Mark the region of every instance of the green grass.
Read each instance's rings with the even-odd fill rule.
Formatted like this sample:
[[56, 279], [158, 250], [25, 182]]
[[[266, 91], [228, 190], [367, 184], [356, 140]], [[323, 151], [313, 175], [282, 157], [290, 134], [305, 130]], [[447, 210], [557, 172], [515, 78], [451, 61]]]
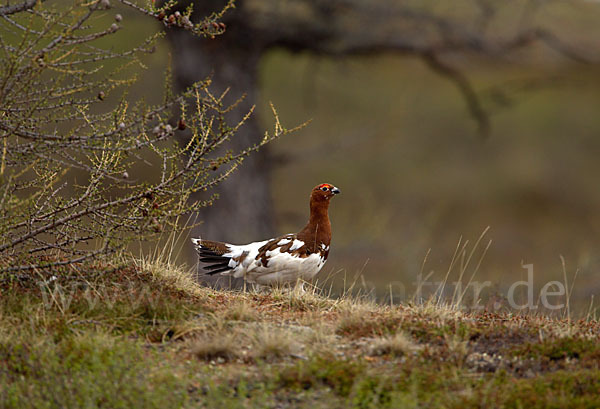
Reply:
[[96, 407], [119, 408], [144, 407], [151, 408], [183, 406], [189, 399], [185, 385], [164, 363], [162, 355], [152, 350], [145, 350], [141, 344], [105, 334], [91, 331], [80, 335], [74, 333], [57, 342], [50, 337], [42, 337], [29, 340], [6, 340], [0, 347], [2, 373], [0, 379], [4, 387], [0, 395], [3, 407], [12, 408], [41, 407]]
[[199, 287], [183, 272], [158, 264], [138, 263], [136, 267], [114, 269], [93, 265], [78, 273], [63, 271], [52, 281], [33, 275], [16, 279], [0, 278], [0, 407], [19, 408], [240, 407], [349, 408], [402, 407], [429, 408], [528, 407], [587, 408], [600, 406], [600, 381], [599, 324], [593, 320], [572, 322], [539, 316], [518, 316], [485, 312], [467, 313], [442, 304], [383, 306], [350, 297], [332, 300], [314, 292], [305, 294], [276, 290], [270, 293], [247, 293], [219, 291]]

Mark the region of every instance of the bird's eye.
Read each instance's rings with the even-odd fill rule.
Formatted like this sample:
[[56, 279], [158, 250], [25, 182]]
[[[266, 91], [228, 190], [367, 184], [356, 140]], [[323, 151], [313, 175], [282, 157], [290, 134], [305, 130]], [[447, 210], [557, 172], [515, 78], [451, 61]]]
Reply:
[[328, 191], [328, 187], [325, 186], [320, 189], [323, 191]]

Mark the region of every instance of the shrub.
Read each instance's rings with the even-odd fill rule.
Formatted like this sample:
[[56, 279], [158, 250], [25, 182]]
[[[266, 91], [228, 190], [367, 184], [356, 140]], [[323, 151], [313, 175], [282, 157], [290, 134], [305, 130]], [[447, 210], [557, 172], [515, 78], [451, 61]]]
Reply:
[[[0, 51], [2, 55], [0, 66], [0, 258], [0, 272], [15, 272], [73, 264], [112, 253], [134, 240], [149, 239], [167, 229], [177, 228], [177, 218], [210, 204], [215, 197], [208, 196], [201, 200], [189, 200], [192, 194], [209, 189], [227, 178], [248, 154], [286, 131], [276, 120], [275, 129], [256, 144], [238, 152], [225, 151], [226, 144], [252, 113], [242, 118], [225, 118], [231, 107], [223, 104], [222, 97], [211, 94], [209, 78], [179, 95], [173, 94], [167, 81], [162, 102], [156, 105], [130, 98], [128, 92], [137, 79], [144, 55], [152, 52], [161, 32], [128, 49], [116, 51], [123, 20], [122, 14], [113, 14], [108, 0], [69, 3], [25, 1], [0, 7]], [[167, 27], [176, 26], [198, 36], [213, 37], [225, 31], [218, 20], [231, 5], [194, 25], [189, 20], [192, 10], [168, 14], [174, 2], [166, 2], [162, 9], [147, 1], [148, 8], [122, 0], [119, 5], [158, 19]], [[184, 129], [188, 138], [176, 138]]]

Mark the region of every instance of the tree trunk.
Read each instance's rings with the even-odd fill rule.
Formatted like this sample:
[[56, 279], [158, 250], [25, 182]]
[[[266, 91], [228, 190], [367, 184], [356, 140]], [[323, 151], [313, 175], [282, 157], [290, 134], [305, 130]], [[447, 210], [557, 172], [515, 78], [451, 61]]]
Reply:
[[[219, 193], [219, 199], [215, 204], [202, 210], [199, 219], [204, 222], [194, 233], [203, 238], [234, 243], [242, 243], [269, 238], [274, 234], [275, 227], [270, 187], [269, 151], [263, 147], [260, 151], [251, 155], [242, 162], [241, 168], [215, 189], [213, 193]], [[259, 58], [258, 50], [247, 49], [220, 37], [214, 40], [198, 39], [181, 30], [168, 30], [168, 36], [173, 52], [175, 83], [179, 91], [207, 77], [212, 79], [211, 91], [217, 96], [229, 88], [224, 104], [231, 104], [245, 94], [245, 99], [229, 115], [230, 123], [237, 123], [251, 108], [257, 98], [257, 66]], [[232, 138], [225, 149], [242, 150], [262, 139], [262, 133], [255, 113], [249, 119]]]
[[[232, 104], [245, 94], [245, 99], [227, 115], [231, 124], [235, 124], [248, 113], [257, 100], [258, 88], [258, 66], [261, 50], [256, 43], [249, 43], [250, 38], [239, 29], [228, 29], [226, 34], [212, 40], [197, 38], [182, 30], [167, 30], [167, 37], [171, 45], [176, 90], [181, 91], [210, 76], [212, 82], [210, 91], [217, 96], [228, 90], [224, 104]], [[208, 199], [208, 194], [217, 193], [220, 197], [213, 205], [203, 209], [197, 217], [201, 224], [192, 231], [192, 236], [238, 244], [267, 239], [275, 235], [275, 224], [270, 186], [270, 168], [269, 151], [264, 147], [259, 151], [252, 154], [244, 160], [240, 168], [211, 192], [199, 192], [200, 199]], [[224, 149], [240, 151], [260, 141], [264, 133], [258, 123], [257, 114], [253, 114], [234, 136]], [[202, 282], [215, 286], [240, 288], [241, 281], [219, 276], [204, 276], [200, 270], [198, 277]], [[202, 17], [221, 8], [226, 3], [219, 1], [205, 2], [202, 11], [196, 7], [195, 15]], [[197, 260], [197, 255], [190, 244], [189, 252], [191, 260]], [[182, 1], [180, 9], [187, 5]]]

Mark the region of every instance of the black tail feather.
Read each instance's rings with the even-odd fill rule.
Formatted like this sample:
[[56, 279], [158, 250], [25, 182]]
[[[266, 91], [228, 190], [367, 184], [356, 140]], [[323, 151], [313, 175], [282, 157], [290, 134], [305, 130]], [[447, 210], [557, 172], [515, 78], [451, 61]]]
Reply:
[[[209, 275], [213, 275], [219, 273], [231, 270], [231, 267], [223, 267], [221, 268], [216, 270], [210, 271], [206, 271], [206, 273], [205, 274]], [[204, 269], [206, 270], [206, 268]]]
[[213, 270], [221, 268], [229, 268], [228, 263], [229, 262], [224, 262], [215, 264], [210, 264], [208, 265], [203, 267], [204, 270], [212, 271]]
[[209, 257], [210, 256], [203, 257], [205, 256], [200, 256], [199, 260], [206, 263], [213, 263], [224, 262], [225, 260], [229, 260], [228, 258], [211, 256]]
[[199, 260], [204, 263], [203, 269], [207, 275], [213, 275], [218, 273], [225, 272], [232, 269], [229, 265], [230, 257], [225, 257], [217, 252], [213, 250], [203, 246], [200, 244], [196, 244], [196, 248], [199, 255]]

